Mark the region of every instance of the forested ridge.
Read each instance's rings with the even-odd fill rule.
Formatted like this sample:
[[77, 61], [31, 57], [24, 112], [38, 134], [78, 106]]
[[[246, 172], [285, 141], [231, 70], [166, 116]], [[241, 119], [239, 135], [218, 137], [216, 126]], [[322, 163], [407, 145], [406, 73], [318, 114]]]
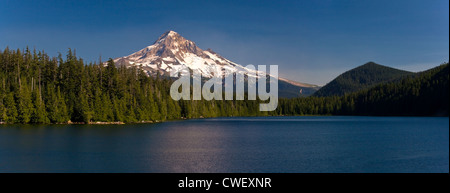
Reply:
[[409, 76], [399, 81], [381, 84], [372, 88], [341, 96], [319, 97], [306, 97], [290, 99], [279, 99], [279, 104], [277, 110], [270, 112], [259, 112], [259, 105], [262, 101], [224, 101], [207, 100], [193, 101], [174, 101], [169, 94], [170, 87], [173, 81], [167, 78], [148, 76], [136, 67], [116, 67], [111, 58], [105, 66], [101, 61], [97, 63], [86, 63], [69, 48], [65, 56], [50, 57], [42, 51], [23, 49], [12, 50], [5, 48], [0, 54], [0, 123], [55, 123], [80, 122], [84, 123], [95, 122], [154, 122], [174, 119], [208, 117], [233, 116], [267, 116], [290, 115], [442, 115], [448, 116], [448, 63], [437, 67], [414, 76]]
[[394, 81], [399, 80], [403, 77], [414, 74], [414, 73], [385, 66], [373, 62], [369, 62], [365, 64], [345, 72], [340, 75], [314, 93], [314, 96], [331, 96], [336, 95], [340, 96], [372, 87], [381, 83], [385, 83]]
[[281, 99], [277, 110], [279, 114], [288, 115], [355, 115], [388, 116], [449, 116], [449, 64], [446, 63], [426, 71], [409, 75], [401, 79], [396, 81], [379, 84], [373, 87], [341, 96], [317, 97], [313, 96], [304, 98], [288, 99]]

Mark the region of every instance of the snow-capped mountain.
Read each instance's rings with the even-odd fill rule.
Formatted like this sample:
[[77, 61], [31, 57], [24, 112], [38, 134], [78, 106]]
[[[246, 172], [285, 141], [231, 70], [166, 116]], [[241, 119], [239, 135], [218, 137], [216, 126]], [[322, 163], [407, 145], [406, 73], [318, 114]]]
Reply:
[[[154, 75], [158, 72], [163, 75], [169, 75], [172, 70], [177, 70], [182, 65], [187, 67], [194, 72], [201, 73], [203, 77], [210, 77], [215, 76], [214, 71], [219, 68], [226, 73], [256, 74], [256, 71], [237, 64], [221, 56], [210, 49], [204, 50], [196, 46], [194, 42], [186, 39], [176, 32], [172, 31], [167, 31], [158, 38], [153, 44], [127, 56], [121, 57], [114, 59], [115, 64], [119, 66], [123, 65], [127, 66], [137, 66], [150, 75]], [[284, 96], [286, 97], [292, 97], [311, 94], [319, 88], [314, 85], [299, 83], [285, 79], [279, 78], [279, 95], [283, 98], [283, 92], [280, 88], [284, 88], [282, 84], [288, 84], [290, 85], [283, 85], [289, 89], [290, 96]]]
[[146, 71], [150, 75], [155, 75], [158, 71], [162, 74], [166, 74], [175, 68], [173, 66], [183, 65], [194, 71], [201, 73], [205, 77], [211, 77], [215, 68], [220, 67], [232, 72], [248, 72], [250, 70], [242, 66], [227, 60], [210, 49], [204, 50], [196, 46], [194, 42], [186, 39], [174, 31], [167, 31], [155, 41], [155, 43], [128, 56], [113, 59], [117, 66], [124, 65], [129, 66], [133, 65], [142, 66], [142, 69]]

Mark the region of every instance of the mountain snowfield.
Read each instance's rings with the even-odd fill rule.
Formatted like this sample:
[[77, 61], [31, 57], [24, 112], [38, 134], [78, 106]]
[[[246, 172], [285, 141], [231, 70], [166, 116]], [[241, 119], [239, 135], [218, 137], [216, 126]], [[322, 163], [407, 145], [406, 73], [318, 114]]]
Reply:
[[[215, 72], [222, 72], [226, 75], [233, 73], [245, 74], [249, 76], [262, 76], [266, 73], [242, 66], [227, 59], [221, 56], [210, 49], [204, 50], [196, 46], [194, 42], [186, 39], [176, 32], [172, 31], [167, 31], [158, 38], [153, 44], [127, 56], [115, 58], [114, 61], [117, 66], [124, 65], [128, 67], [133, 66], [137, 66], [150, 75], [156, 75], [158, 72], [162, 75], [168, 76], [173, 71], [177, 72], [181, 69], [188, 69], [195, 73], [201, 73], [202, 76], [210, 78], [214, 76], [224, 75]], [[295, 97], [309, 95], [316, 91], [319, 87], [315, 85], [300, 83], [278, 77], [279, 85], [279, 92], [280, 97]], [[283, 94], [284, 90], [280, 88], [289, 88], [288, 95]], [[270, 76], [269, 65], [267, 69]], [[288, 84], [283, 86], [279, 84]], [[256, 70], [259, 67], [255, 66]]]

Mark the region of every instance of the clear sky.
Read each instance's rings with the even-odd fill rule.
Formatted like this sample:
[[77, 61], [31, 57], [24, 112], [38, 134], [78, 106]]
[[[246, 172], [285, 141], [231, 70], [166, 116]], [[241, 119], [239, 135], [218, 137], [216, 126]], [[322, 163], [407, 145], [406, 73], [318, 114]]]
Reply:
[[44, 50], [51, 56], [57, 56], [58, 52], [65, 54], [69, 48], [76, 49], [77, 56], [81, 57], [88, 62], [98, 61], [99, 55], [104, 59], [125, 56], [153, 43], [161, 34], [168, 30], [173, 30], [196, 43], [202, 49], [210, 48], [226, 58], [243, 65], [279, 65], [279, 76], [302, 82], [324, 85], [343, 72], [370, 61], [389, 66], [412, 71], [421, 71], [438, 65], [449, 60], [449, 0], [340, 0], [252, 1], [236, 0], [218, 1], [190, 1], [186, 0], [174, 1], [114, 1], [76, 0], [72, 1], [46, 0], [35, 1], [27, 0], [0, 0], [0, 50], [8, 46], [12, 49], [29, 47]]

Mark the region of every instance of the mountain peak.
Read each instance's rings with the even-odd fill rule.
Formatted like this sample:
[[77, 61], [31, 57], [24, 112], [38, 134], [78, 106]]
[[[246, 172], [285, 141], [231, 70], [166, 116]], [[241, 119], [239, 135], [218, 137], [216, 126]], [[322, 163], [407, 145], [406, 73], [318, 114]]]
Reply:
[[378, 64], [372, 61], [370, 61], [366, 63], [362, 66], [369, 65], [381, 65], [379, 64]]
[[[114, 61], [117, 66], [124, 66], [128, 67], [133, 66], [137, 66], [149, 75], [154, 75], [159, 74], [168, 76], [171, 72], [178, 71], [181, 65], [187, 67], [193, 72], [197, 72], [204, 77], [220, 76], [220, 74], [216, 74], [217, 69], [223, 69], [223, 71], [230, 74], [231, 73], [250, 74], [250, 76], [257, 76], [257, 71], [253, 69], [249, 69], [233, 62], [221, 56], [212, 50], [211, 49], [203, 50], [196, 45], [193, 41], [186, 39], [176, 32], [171, 30], [169, 30], [162, 34], [153, 44], [127, 56], [115, 58]], [[289, 93], [289, 96], [299, 96], [300, 86], [292, 84], [292, 81], [287, 81], [281, 78], [280, 85], [285, 85], [280, 87], [288, 88], [289, 92], [294, 91], [294, 93]], [[312, 94], [312, 90], [310, 88], [303, 87], [305, 92], [309, 88]]]
[[196, 46], [194, 42], [186, 39], [176, 32], [171, 30], [169, 30], [162, 34], [153, 44], [130, 55], [125, 57], [117, 58], [114, 60], [117, 65], [123, 65], [127, 66], [138, 65], [142, 65], [142, 68], [149, 74], [154, 74], [159, 71], [160, 73], [165, 74], [171, 71], [176, 65], [184, 65], [192, 69], [199, 71], [206, 76], [211, 75], [211, 71], [217, 65], [233, 65], [214, 52], [207, 52]]
[[167, 31], [160, 36], [155, 42], [155, 44], [158, 43], [160, 43], [167, 39], [176, 39], [181, 38], [185, 39], [183, 37], [176, 32], [171, 30]]
[[170, 30], [168, 31], [167, 31], [161, 36], [166, 37], [180, 36], [177, 32]]
[[173, 35], [177, 35], [178, 33], [172, 30], [167, 31], [169, 32], [165, 32], [168, 33], [169, 36]]
[[387, 66], [386, 66], [370, 61], [358, 67], [363, 68], [375, 68], [382, 67], [386, 67], [391, 68]]

